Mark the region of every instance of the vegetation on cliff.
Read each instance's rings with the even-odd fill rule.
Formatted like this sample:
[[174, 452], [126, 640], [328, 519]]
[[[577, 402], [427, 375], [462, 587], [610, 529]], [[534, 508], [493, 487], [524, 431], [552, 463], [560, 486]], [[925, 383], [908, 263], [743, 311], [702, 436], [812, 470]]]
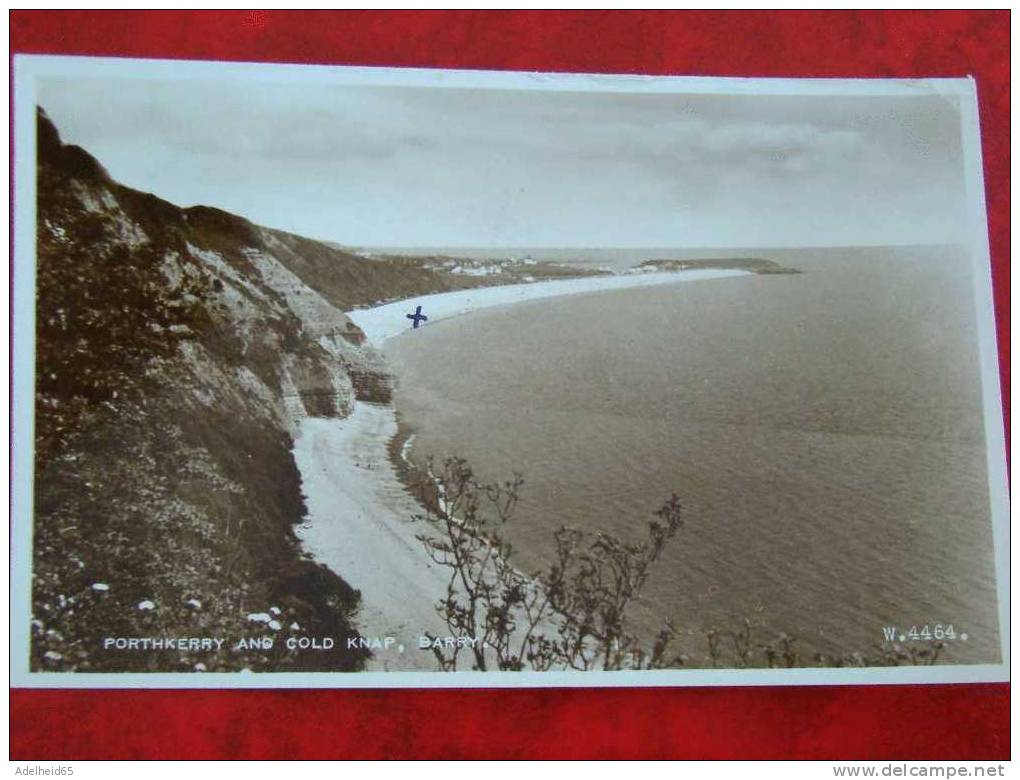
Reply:
[[[350, 619], [359, 597], [340, 577], [302, 555], [292, 528], [305, 514], [300, 479], [290, 451], [295, 420], [304, 414], [342, 414], [352, 402], [353, 388], [336, 361], [371, 363], [347, 337], [353, 327], [338, 311], [336, 321], [316, 334], [286, 296], [306, 292], [296, 280], [291, 291], [269, 283], [288, 273], [255, 225], [211, 208], [184, 209], [119, 185], [84, 150], [62, 144], [55, 128], [41, 111], [38, 117], [36, 455], [34, 488], [32, 666], [43, 671], [201, 671], [310, 669], [357, 670], [366, 653], [347, 649], [342, 637], [356, 635]], [[150, 651], [105, 646], [110, 638], [223, 637], [224, 650]], [[328, 635], [338, 638], [333, 651], [298, 654], [286, 648], [287, 636]], [[364, 279], [360, 294], [372, 295], [386, 286]]]

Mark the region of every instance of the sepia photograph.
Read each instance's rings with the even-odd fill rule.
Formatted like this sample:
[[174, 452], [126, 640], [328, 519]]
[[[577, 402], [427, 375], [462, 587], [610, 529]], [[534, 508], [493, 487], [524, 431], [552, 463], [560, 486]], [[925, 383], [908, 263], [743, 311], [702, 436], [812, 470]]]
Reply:
[[18, 55], [14, 68], [15, 211], [13, 384], [12, 681], [48, 687], [353, 687], [845, 684], [1009, 680], [1007, 476], [974, 83], [970, 80], [730, 79], [363, 68]]

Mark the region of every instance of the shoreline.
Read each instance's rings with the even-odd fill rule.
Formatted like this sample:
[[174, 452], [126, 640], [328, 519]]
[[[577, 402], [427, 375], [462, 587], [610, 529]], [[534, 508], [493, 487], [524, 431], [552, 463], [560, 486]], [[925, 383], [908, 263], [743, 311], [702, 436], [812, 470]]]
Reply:
[[390, 302], [376, 306], [344, 312], [365, 335], [365, 343], [379, 349], [390, 339], [412, 329], [412, 324], [406, 315], [419, 304], [429, 320], [421, 327], [488, 308], [569, 295], [591, 294], [650, 286], [754, 275], [752, 271], [713, 268], [681, 271], [663, 271], [605, 276], [593, 276], [519, 284], [499, 285], [423, 295]]
[[416, 535], [424, 530], [423, 523], [412, 520], [423, 511], [397, 474], [389, 454], [397, 431], [396, 412], [388, 405], [361, 401], [347, 418], [304, 418], [294, 445], [294, 456], [301, 474], [308, 515], [296, 531], [304, 549], [360, 592], [362, 601], [352, 619], [360, 635], [371, 642], [393, 636], [395, 642], [389, 647], [372, 646], [373, 656], [365, 663], [368, 671], [432, 671], [437, 666], [433, 654], [417, 649], [417, 638], [426, 631], [441, 636], [449, 633], [434, 606], [445, 594], [449, 577], [446, 571], [430, 560]]
[[[442, 637], [450, 631], [436, 611], [436, 604], [446, 597], [449, 573], [432, 561], [416, 536], [424, 527], [412, 518], [425, 513], [412, 490], [408, 452], [414, 433], [390, 402], [357, 401], [347, 418], [304, 418], [292, 450], [302, 477], [302, 489], [306, 497], [307, 515], [297, 532], [306, 553], [341, 576], [362, 595], [360, 605], [352, 620], [362, 636], [371, 639], [392, 636], [397, 640], [389, 649], [374, 649], [365, 669], [372, 671], [438, 671], [432, 652], [417, 650], [417, 637], [427, 631]], [[481, 288], [428, 295], [346, 313], [366, 334], [366, 343], [378, 349], [390, 338], [411, 329], [411, 322], [404, 318], [410, 304], [429, 306], [430, 323], [492, 307], [568, 295], [600, 293], [620, 289], [751, 275], [743, 270], [711, 269], [704, 270], [593, 277]]]

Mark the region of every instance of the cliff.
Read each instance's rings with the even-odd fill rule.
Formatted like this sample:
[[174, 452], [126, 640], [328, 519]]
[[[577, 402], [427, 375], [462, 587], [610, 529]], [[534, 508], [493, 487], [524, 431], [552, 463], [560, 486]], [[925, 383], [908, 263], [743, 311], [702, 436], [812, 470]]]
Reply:
[[[303, 556], [292, 530], [305, 514], [300, 479], [291, 451], [294, 426], [303, 416], [346, 416], [355, 398], [386, 398], [389, 387], [360, 331], [340, 310], [391, 296], [446, 289], [440, 275], [367, 260], [325, 244], [261, 227], [215, 208], [178, 206], [120, 185], [85, 150], [64, 144], [42, 110], [38, 118], [36, 412], [32, 665], [37, 670], [115, 671], [358, 670], [365, 656], [339, 641], [332, 652], [298, 654], [285, 648], [286, 636], [355, 636], [352, 617], [360, 596], [339, 577]], [[104, 647], [111, 638], [222, 637], [223, 650], [149, 651]]]

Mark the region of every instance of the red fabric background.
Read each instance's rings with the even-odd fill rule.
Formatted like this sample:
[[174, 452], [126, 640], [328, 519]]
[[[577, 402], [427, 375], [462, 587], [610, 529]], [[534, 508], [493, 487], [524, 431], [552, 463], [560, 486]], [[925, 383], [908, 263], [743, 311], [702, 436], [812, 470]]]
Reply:
[[[1009, 757], [1009, 685], [942, 686], [474, 691], [11, 691], [11, 756], [20, 759], [148, 758], [548, 757], [1000, 759]], [[11, 52], [343, 64], [690, 75], [855, 77], [975, 76], [979, 91], [1003, 392], [1009, 398], [1009, 11], [890, 12], [612, 12], [574, 11], [424, 12], [13, 12], [11, 16]]]

